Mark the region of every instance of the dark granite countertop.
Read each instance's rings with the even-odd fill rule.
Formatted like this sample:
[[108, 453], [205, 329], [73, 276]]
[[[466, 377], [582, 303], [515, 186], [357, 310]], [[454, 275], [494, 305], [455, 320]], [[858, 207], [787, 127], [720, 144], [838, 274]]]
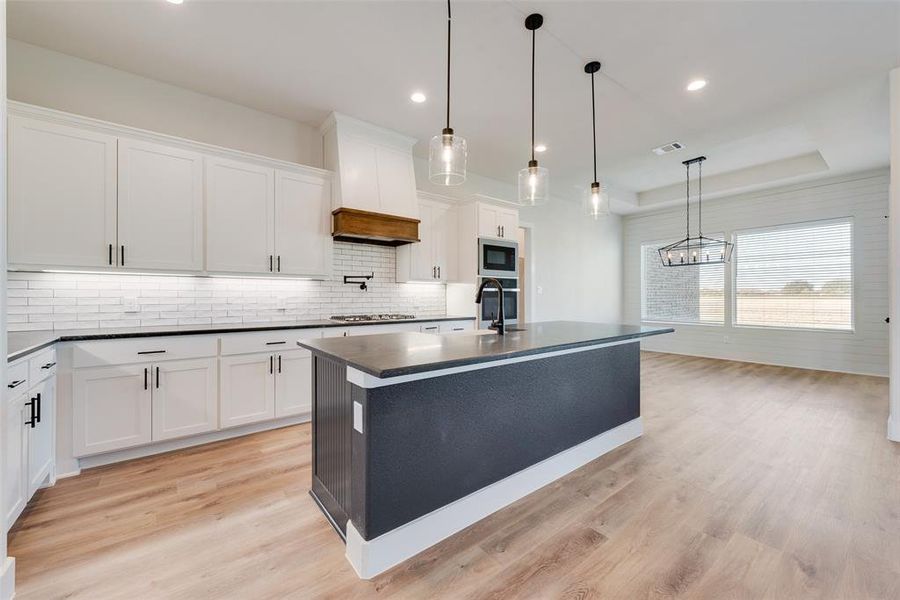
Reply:
[[8, 362], [12, 361], [59, 342], [162, 336], [214, 334], [242, 332], [339, 327], [351, 327], [377, 325], [445, 321], [474, 320], [474, 317], [458, 316], [447, 316], [443, 317], [427, 317], [405, 320], [361, 322], [345, 322], [329, 320], [318, 320], [230, 324], [163, 326], [39, 331], [8, 332]]
[[523, 331], [509, 331], [503, 337], [493, 332], [471, 332], [449, 335], [437, 335], [414, 332], [403, 332], [298, 341], [298, 345], [347, 363], [351, 366], [376, 377], [384, 378], [430, 371], [452, 367], [511, 358], [604, 343], [609, 343], [674, 332], [674, 328], [566, 321], [553, 321], [523, 325]]

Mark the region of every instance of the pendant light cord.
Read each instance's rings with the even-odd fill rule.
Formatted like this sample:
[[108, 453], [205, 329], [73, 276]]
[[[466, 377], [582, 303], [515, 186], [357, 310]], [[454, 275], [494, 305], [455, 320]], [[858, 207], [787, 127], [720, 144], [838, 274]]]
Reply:
[[698, 165], [698, 234], [701, 239], [701, 244], [702, 242], [702, 173], [702, 161], [700, 161]]
[[448, 0], [447, 5], [448, 14], [447, 29], [447, 93], [446, 116], [446, 128], [450, 129], [450, 93], [451, 75], [450, 71], [451, 67], [451, 11], [450, 0]]
[[591, 88], [592, 110], [592, 120], [593, 142], [593, 172], [594, 176], [593, 181], [597, 183], [597, 166], [596, 120], [595, 97], [594, 72], [591, 72]]
[[532, 105], [531, 110], [531, 160], [535, 161], [535, 80], [535, 57], [536, 35], [536, 29], [532, 29], [533, 41], [532, 48], [531, 83], [531, 101]]
[[686, 224], [686, 238], [688, 241], [689, 246], [690, 234], [690, 164], [686, 164]]

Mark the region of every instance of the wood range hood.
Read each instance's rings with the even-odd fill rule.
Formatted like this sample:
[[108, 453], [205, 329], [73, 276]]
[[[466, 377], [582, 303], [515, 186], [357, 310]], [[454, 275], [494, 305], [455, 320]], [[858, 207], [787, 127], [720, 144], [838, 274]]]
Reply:
[[398, 246], [421, 241], [418, 236], [419, 219], [391, 215], [351, 208], [343, 207], [332, 210], [332, 236], [334, 240], [341, 241], [392, 246]]

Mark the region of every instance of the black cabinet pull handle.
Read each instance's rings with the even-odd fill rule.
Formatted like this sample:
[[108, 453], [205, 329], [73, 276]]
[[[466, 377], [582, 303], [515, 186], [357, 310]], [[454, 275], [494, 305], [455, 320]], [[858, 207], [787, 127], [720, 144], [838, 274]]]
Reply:
[[498, 224], [497, 229], [497, 234], [499, 238], [500, 235], [500, 227]]
[[113, 265], [113, 244], [110, 243], [108, 246], [108, 261], [109, 265]]
[[17, 380], [12, 382], [8, 384], [8, 388], [13, 388], [17, 387], [26, 381], [26, 380], [22, 379], [24, 380]]
[[274, 374], [274, 356], [272, 355], [270, 355], [270, 374]]
[[439, 265], [437, 268], [437, 274], [439, 280], [441, 277], [441, 268]]
[[286, 341], [276, 341], [272, 342], [266, 342], [266, 345], [281, 345], [286, 344]]
[[282, 356], [280, 355], [278, 355], [278, 373], [280, 374], [282, 371]]
[[273, 256], [271, 255], [269, 255], [269, 269], [271, 273], [274, 269], [273, 268]]
[[136, 353], [139, 355], [144, 355], [159, 354], [166, 353], [166, 350], [156, 350], [152, 351], [140, 351]]
[[47, 369], [51, 368], [56, 365], [56, 362], [51, 362], [42, 366], [41, 369]]
[[37, 423], [41, 423], [41, 416], [42, 398], [41, 393], [38, 393], [36, 397], [36, 419]]
[[125, 249], [124, 245], [121, 245], [121, 266], [125, 266]]
[[30, 419], [23, 424], [28, 425], [32, 428], [36, 427], [35, 414], [35, 399], [33, 398], [24, 404], [30, 407]]
[[281, 272], [281, 258], [279, 254], [277, 257], [277, 271], [280, 272]]
[[148, 390], [148, 369], [144, 367], [144, 390]]
[[160, 383], [160, 369], [158, 365], [156, 368], [156, 380], [155, 385], [156, 389], [159, 389]]

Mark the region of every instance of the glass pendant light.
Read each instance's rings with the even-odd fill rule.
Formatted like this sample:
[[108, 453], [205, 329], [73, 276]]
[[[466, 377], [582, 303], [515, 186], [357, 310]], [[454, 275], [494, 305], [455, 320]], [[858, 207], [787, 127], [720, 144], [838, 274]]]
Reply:
[[609, 214], [609, 201], [606, 186], [599, 181], [597, 175], [596, 132], [596, 120], [594, 74], [599, 71], [601, 67], [601, 63], [597, 61], [591, 61], [585, 65], [584, 71], [591, 75], [591, 94], [592, 116], [593, 148], [593, 180], [590, 186], [590, 192], [585, 202], [585, 209], [588, 215], [596, 220]]
[[532, 32], [532, 57], [531, 80], [531, 159], [525, 169], [520, 170], [518, 177], [518, 194], [520, 205], [531, 206], [545, 204], [549, 199], [549, 173], [547, 169], [539, 166], [535, 156], [535, 137], [534, 133], [535, 111], [535, 52], [536, 30], [543, 25], [543, 16], [536, 13], [528, 16], [525, 21], [526, 29]]
[[442, 132], [431, 139], [429, 147], [429, 178], [432, 183], [440, 185], [451, 186], [459, 185], [465, 182], [466, 178], [467, 144], [465, 139], [454, 134], [454, 130], [450, 127], [450, 74], [451, 52], [451, 15], [450, 0], [448, 0], [447, 5], [448, 16], [447, 25], [448, 36], [447, 51], [447, 88], [446, 125]]

